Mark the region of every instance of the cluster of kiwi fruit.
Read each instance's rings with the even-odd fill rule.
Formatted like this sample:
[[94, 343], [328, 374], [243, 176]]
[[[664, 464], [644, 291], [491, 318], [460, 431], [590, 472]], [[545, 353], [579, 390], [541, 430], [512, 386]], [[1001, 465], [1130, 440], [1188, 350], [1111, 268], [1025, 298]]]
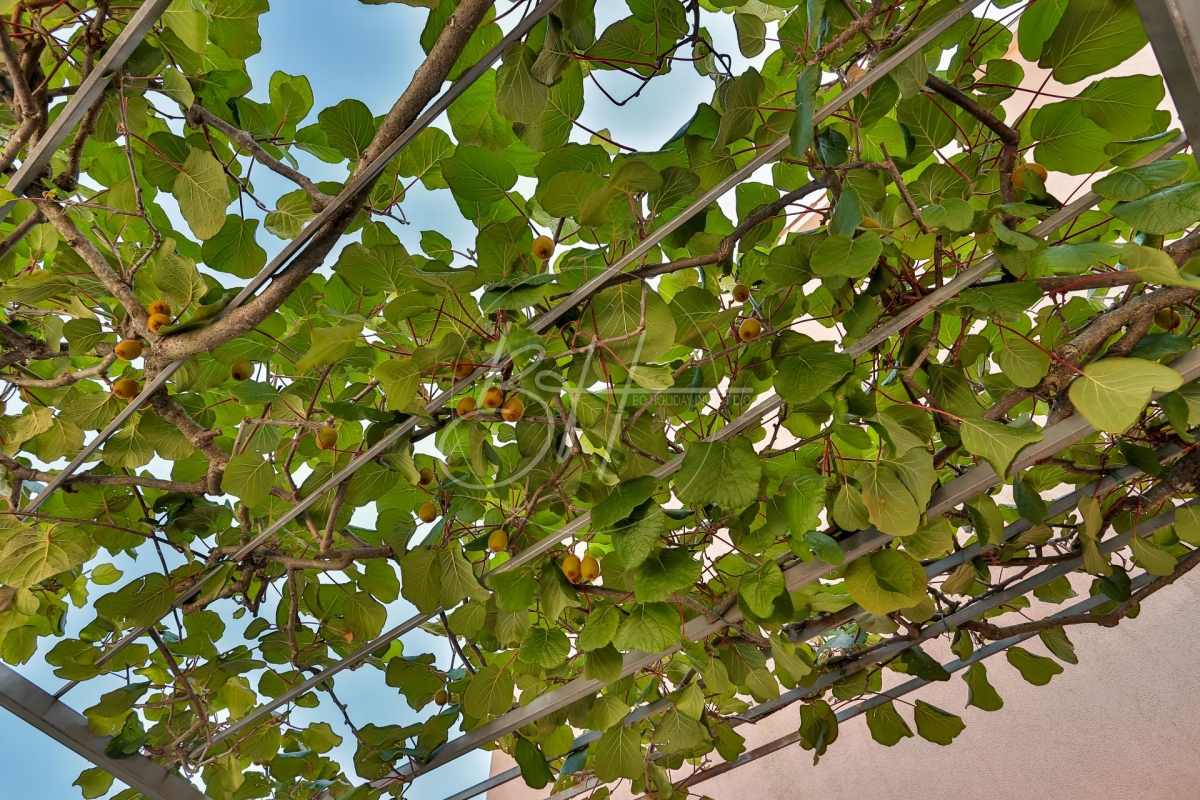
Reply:
[[600, 574], [600, 566], [598, 560], [590, 555], [585, 555], [581, 560], [577, 555], [570, 553], [563, 559], [560, 566], [564, 575], [570, 583], [575, 584], [583, 580], [591, 582], [596, 580]]
[[[507, 397], [503, 389], [498, 386], [492, 386], [485, 390], [482, 397], [482, 404], [485, 409], [492, 411], [498, 410], [501, 418], [507, 422], [519, 422], [524, 416], [524, 403], [518, 396]], [[474, 396], [469, 395], [460, 399], [456, 406], [456, 413], [460, 418], [469, 419], [474, 417], [478, 411], [480, 403]]]
[[[155, 300], [146, 307], [148, 317], [147, 328], [156, 335], [162, 327], [172, 322], [172, 310], [169, 304], [162, 300]], [[143, 343], [139, 338], [121, 340], [114, 348], [115, 355], [122, 361], [132, 361], [142, 356], [144, 349]], [[135, 397], [140, 389], [138, 381], [132, 378], [123, 378], [114, 382], [112, 389], [114, 395], [122, 399], [131, 400]], [[247, 359], [240, 359], [230, 366], [230, 376], [236, 381], [241, 382], [251, 378], [254, 370], [253, 362]], [[336, 430], [333, 443], [322, 449], [331, 449], [336, 443]]]
[[[747, 317], [739, 324], [737, 332], [740, 340], [744, 342], [753, 341], [761, 335], [762, 329], [761, 321], [754, 317]], [[750, 287], [742, 283], [737, 283], [732, 290], [733, 299], [740, 304], [749, 301], [751, 291]]]

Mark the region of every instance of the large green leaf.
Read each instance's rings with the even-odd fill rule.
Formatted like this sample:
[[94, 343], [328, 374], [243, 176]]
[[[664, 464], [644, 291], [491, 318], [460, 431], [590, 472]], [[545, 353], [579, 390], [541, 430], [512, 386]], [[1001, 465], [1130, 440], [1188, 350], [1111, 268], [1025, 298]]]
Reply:
[[1052, 69], [1055, 80], [1065, 84], [1071, 84], [1115, 67], [1142, 49], [1148, 43], [1134, 0], [1069, 0], [1060, 20], [1042, 50], [1039, 67]]
[[886, 549], [852, 561], [845, 573], [846, 588], [852, 598], [867, 611], [876, 614], [885, 614], [917, 605], [925, 595], [927, 581], [924, 570], [918, 561], [904, 551], [891, 549]]
[[742, 508], [755, 500], [762, 471], [762, 465], [749, 440], [741, 436], [727, 442], [696, 442], [685, 453], [682, 465], [674, 480], [675, 495], [685, 504], [713, 504], [732, 509]]
[[1069, 397], [1078, 410], [1098, 429], [1115, 433], [1123, 432], [1136, 421], [1154, 392], [1170, 392], [1180, 387], [1182, 379], [1178, 372], [1161, 364], [1136, 358], [1108, 358], [1088, 364], [1081, 375], [1070, 386]]
[[214, 237], [222, 230], [226, 218], [225, 211], [230, 199], [227, 180], [221, 165], [208, 151], [195, 148], [190, 152], [175, 181], [172, 191], [178, 201], [180, 210], [195, 235], [202, 240]]
[[962, 443], [968, 452], [986, 459], [999, 476], [1006, 477], [1014, 459], [1026, 447], [1043, 439], [1042, 432], [1032, 427], [1023, 427], [980, 419], [966, 419], [961, 428]]

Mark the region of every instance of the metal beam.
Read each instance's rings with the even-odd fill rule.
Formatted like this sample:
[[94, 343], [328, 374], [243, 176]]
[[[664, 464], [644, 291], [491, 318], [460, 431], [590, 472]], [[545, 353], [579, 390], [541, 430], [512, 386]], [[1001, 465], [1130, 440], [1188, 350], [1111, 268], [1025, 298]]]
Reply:
[[[1146, 32], [1180, 120], [1189, 138], [1195, 142], [1200, 142], [1200, 4], [1193, 0], [1135, 0]], [[1200, 149], [1193, 153], [1200, 164]]]
[[[109, 85], [112, 78], [138, 46], [166, 8], [170, 5], [171, 0], [147, 0], [129, 21], [42, 137], [30, 151], [5, 188], [20, 197], [32, 186], [49, 164], [54, 154]], [[17, 201], [0, 204], [0, 222], [4, 221]]]
[[114, 760], [104, 753], [110, 737], [95, 736], [89, 732], [86, 718], [7, 666], [0, 663], [0, 706], [152, 800], [207, 800], [207, 796], [180, 775], [139, 754]]

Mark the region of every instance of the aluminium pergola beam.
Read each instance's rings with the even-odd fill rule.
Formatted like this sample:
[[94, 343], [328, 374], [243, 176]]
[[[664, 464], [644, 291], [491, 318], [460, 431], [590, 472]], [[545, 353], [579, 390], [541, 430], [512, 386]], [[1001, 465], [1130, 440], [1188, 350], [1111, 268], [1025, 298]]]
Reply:
[[152, 800], [208, 800], [207, 796], [180, 775], [139, 754], [117, 759], [107, 756], [105, 749], [110, 737], [95, 736], [89, 732], [86, 718], [4, 664], [0, 664], [0, 706], [30, 725], [112, 775], [119, 780]]
[[[5, 188], [19, 197], [32, 187], [49, 165], [54, 154], [80, 122], [91, 107], [102, 95], [115, 76], [173, 0], [147, 0], [137, 11], [81, 84], [78, 89], [33, 148], [10, 179]], [[0, 222], [4, 222], [17, 200], [0, 204]], [[96, 13], [105, 13], [105, 9], [98, 9]]]
[[[610, 279], [643, 258], [667, 236], [786, 150], [791, 138], [785, 135], [698, 198], [678, 215], [654, 230], [631, 251], [589, 280], [561, 302], [532, 320], [528, 327], [537, 334], [546, 331], [567, 311], [603, 289]], [[436, 612], [415, 615], [340, 661], [296, 686], [214, 736], [205, 746], [210, 746], [245, 729], [273, 711], [323, 683], [338, 672], [361, 663], [375, 650], [398, 639], [436, 616]], [[919, 33], [890, 57], [855, 81], [814, 115], [814, 124], [826, 120], [872, 86], [984, 1], [966, 0], [953, 10]], [[419, 419], [413, 417], [389, 431], [372, 447], [349, 463], [232, 556], [231, 560], [240, 560], [277, 533], [327, 493], [412, 431]], [[528, 563], [554, 547], [565, 538], [586, 528], [591, 514], [584, 514], [538, 542], [516, 554], [493, 572], [509, 571]], [[433, 399], [425, 408], [430, 413], [445, 407], [452, 398], [489, 370], [501, 368], [510, 362], [510, 356], [502, 355], [495, 358]], [[660, 479], [677, 471], [683, 459], [676, 458], [654, 472]], [[118, 643], [112, 654], [145, 631], [135, 629]], [[898, 317], [890, 323], [901, 327], [906, 323]]]
[[[1141, 19], [1180, 120], [1191, 141], [1200, 141], [1200, 4], [1194, 0], [1135, 0]], [[1194, 155], [1200, 164], [1200, 151], [1195, 151]]]

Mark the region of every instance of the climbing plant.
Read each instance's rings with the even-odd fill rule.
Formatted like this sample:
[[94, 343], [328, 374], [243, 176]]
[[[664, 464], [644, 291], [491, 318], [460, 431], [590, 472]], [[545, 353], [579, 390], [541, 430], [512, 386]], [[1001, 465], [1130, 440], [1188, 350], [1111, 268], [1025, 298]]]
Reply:
[[[797, 689], [799, 743], [817, 759], [837, 740], [837, 704], [880, 691], [890, 673], [950, 679], [919, 646], [921, 632], [956, 614], [946, 635], [958, 656], [1016, 631], [991, 617], [1101, 592], [1108, 601], [1088, 615], [1031, 623], [1054, 658], [1012, 648], [1008, 662], [1039, 687], [1075, 660], [1070, 624], [1115, 624], [1200, 561], [1200, 520], [1188, 509], [1149, 525], [1200, 489], [1194, 299], [1200, 291], [1200, 179], [1192, 156], [1179, 153], [1161, 78], [1121, 67], [1147, 43], [1133, 0], [994, 0], [965, 14], [956, 0], [562, 0], [374, 177], [385, 153], [440, 90], [490, 53], [527, 7], [479, 0], [402, 0], [429, 10], [418, 41], [427, 58], [381, 117], [352, 95], [318, 110], [307, 77], [276, 72], [264, 86], [248, 78], [268, 0], [176, 0], [71, 135], [0, 226], [3, 512], [0, 516], [0, 655], [13, 666], [44, 658], [62, 679], [105, 688], [84, 714], [114, 759], [141, 752], [192, 779], [213, 799], [394, 796], [440, 759], [438, 748], [491, 722], [502, 731], [477, 742], [512, 754], [529, 786], [606, 794], [614, 781], [668, 799], [693, 770], [743, 753], [736, 714]], [[139, 4], [2, 1], [4, 171], [21, 164]], [[711, 92], [652, 153], [580, 124], [585, 95], [607, 115], [638, 113], [642, 88], [685, 71], [711, 81]], [[379, 705], [407, 703], [415, 722], [366, 725], [339, 699], [333, 674], [293, 698], [286, 692], [348, 658], [375, 682]], [[913, 734], [948, 745], [964, 726], [953, 710], [886, 703], [867, 715], [872, 736], [888, 747]], [[406, 228], [405, 202], [416, 188], [451, 197], [475, 235]], [[133, 401], [137, 411], [34, 509], [32, 497]], [[314, 219], [315, 232], [246, 303], [232, 298]], [[381, 634], [416, 609], [416, 626], [448, 641], [439, 655]], [[1078, 570], [1003, 603], [990, 602], [1017, 579], [1078, 560]], [[970, 704], [989, 712], [1003, 705], [981, 666], [965, 672]], [[113, 778], [94, 767], [77, 781], [88, 798], [109, 794]], [[551, 691], [572, 701], [540, 716], [521, 709]], [[788, 146], [743, 181], [736, 177], [785, 136]], [[265, 170], [290, 187], [278, 197], [255, 190]], [[295, 709], [320, 709], [328, 720], [302, 723]], [[131, 556], [158, 566], [125, 577]], [[1090, 187], [1097, 202], [1063, 209]], [[649, 250], [610, 274], [643, 241]]]

